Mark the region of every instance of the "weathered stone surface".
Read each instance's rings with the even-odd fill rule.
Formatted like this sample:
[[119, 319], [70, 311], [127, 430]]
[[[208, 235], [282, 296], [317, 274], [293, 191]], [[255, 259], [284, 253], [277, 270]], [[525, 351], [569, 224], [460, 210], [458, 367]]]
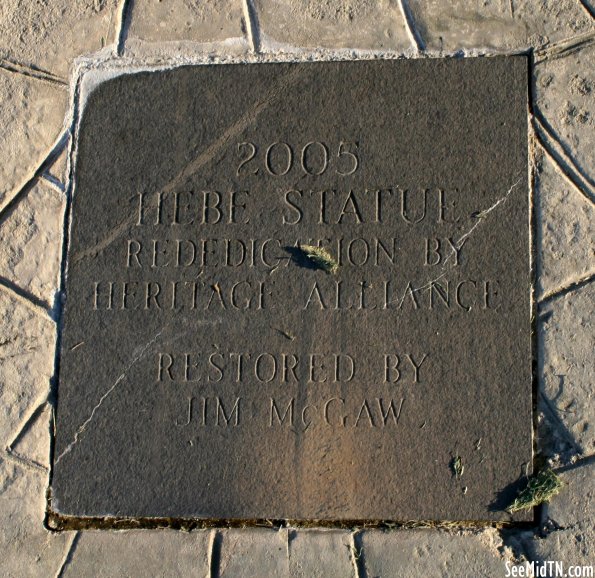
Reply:
[[536, 160], [536, 183], [535, 198], [538, 227], [537, 243], [538, 247], [538, 275], [537, 290], [538, 298], [580, 279], [595, 270], [595, 206], [560, 173], [549, 157], [541, 153]]
[[422, 576], [455, 576], [463, 578], [473, 578], [479, 576], [503, 576], [505, 568], [504, 563], [497, 550], [502, 544], [495, 531], [485, 531], [480, 535], [465, 533], [456, 535], [434, 530], [405, 530], [388, 532], [372, 531], [365, 531], [362, 537], [364, 562], [367, 576], [415, 578]]
[[290, 49], [292, 45], [296, 47], [325, 48], [354, 48], [404, 51], [413, 47], [407, 33], [405, 21], [397, 1], [393, 0], [374, 1], [370, 0], [325, 0], [321, 2], [317, 0], [298, 1], [294, 0], [255, 0], [262, 50], [271, 52]]
[[79, 0], [75, 2], [61, 1], [39, 3], [19, 0], [3, 0], [0, 6], [0, 57], [45, 70], [66, 79], [68, 75], [73, 59], [77, 56], [97, 51], [115, 41], [117, 23], [119, 19], [118, 10], [119, 0]]
[[21, 466], [6, 460], [0, 454], [0, 547], [2, 551], [2, 576], [8, 578], [17, 578], [47, 576], [55, 576], [66, 553], [67, 545], [72, 536], [68, 533], [54, 534], [46, 531], [43, 525], [45, 506], [45, 491], [47, 484], [47, 476], [40, 471], [25, 469]]
[[328, 530], [297, 530], [289, 533], [289, 575], [293, 578], [324, 578], [336, 576], [346, 578], [355, 575], [351, 552], [352, 542], [350, 531]]
[[549, 451], [555, 453], [574, 452], [578, 451], [586, 455], [592, 454], [595, 449], [595, 432], [594, 423], [595, 411], [593, 382], [594, 374], [592, 358], [595, 347], [594, 327], [595, 305], [595, 284], [592, 283], [551, 301], [542, 311], [543, 320], [539, 334], [542, 364], [540, 368], [541, 400], [541, 410], [549, 424], [553, 444]]
[[2, 444], [7, 445], [17, 435], [19, 428], [26, 416], [33, 408], [33, 404], [42, 400], [49, 390], [49, 380], [53, 372], [54, 358], [55, 326], [52, 321], [27, 307], [23, 302], [12, 297], [0, 286], [0, 439]]
[[572, 51], [560, 58], [551, 58], [538, 64], [535, 69], [536, 106], [545, 118], [546, 122], [562, 141], [563, 145], [584, 175], [594, 184], [595, 180], [595, 75], [592, 64], [595, 59], [595, 44], [591, 43], [579, 50]]
[[197, 51], [210, 51], [216, 48], [218, 53], [235, 52], [246, 50], [248, 46], [245, 40], [242, 21], [242, 2], [237, 0], [219, 0], [215, 2], [203, 2], [199, 0], [135, 0], [131, 8], [130, 23], [125, 44], [126, 54], [187, 55]]
[[140, 531], [89, 531], [81, 533], [71, 557], [62, 575], [65, 578], [110, 578], [114, 576], [125, 576], [131, 578], [145, 578], [149, 576], [186, 577], [200, 577], [209, 576], [209, 561], [210, 531], [199, 531], [185, 532], [166, 530]]
[[274, 578], [285, 578], [290, 576], [287, 549], [287, 529], [273, 530], [250, 528], [249, 529], [227, 530], [221, 531], [222, 537], [218, 578], [249, 578], [263, 576]]
[[[523, 464], [531, 461], [531, 384], [526, 96], [526, 58], [502, 59], [344, 62], [183, 67], [177, 70], [125, 75], [102, 84], [90, 97], [81, 124], [76, 168], [60, 369], [58, 425], [53, 482], [53, 507], [64, 516], [137, 516], [263, 519], [502, 519]], [[318, 267], [297, 246], [321, 242], [341, 265], [335, 276]], [[167, 246], [216, 239], [176, 267]], [[241, 191], [226, 218], [206, 191]], [[255, 262], [238, 257], [238, 241], [255, 242]], [[147, 255], [156, 246], [157, 262]]]
[[52, 306], [59, 283], [59, 267], [62, 249], [62, 231], [64, 215], [65, 196], [43, 180], [38, 180], [36, 184], [18, 203], [0, 225], [0, 275]]
[[67, 89], [58, 85], [34, 79], [23, 75], [7, 72], [0, 69], [0, 146], [0, 210], [12, 197], [17, 190], [31, 177], [38, 166], [47, 155], [53, 143], [58, 137], [63, 123], [67, 97]]
[[434, 50], [454, 51], [462, 49], [475, 50], [493, 50], [500, 51], [541, 46], [545, 44], [568, 38], [594, 29], [593, 22], [585, 10], [575, 0], [516, 0], [509, 2], [487, 2], [483, 0], [459, 0], [447, 2], [440, 0], [417, 0], [408, 3], [412, 12], [414, 24], [421, 36], [427, 49]]

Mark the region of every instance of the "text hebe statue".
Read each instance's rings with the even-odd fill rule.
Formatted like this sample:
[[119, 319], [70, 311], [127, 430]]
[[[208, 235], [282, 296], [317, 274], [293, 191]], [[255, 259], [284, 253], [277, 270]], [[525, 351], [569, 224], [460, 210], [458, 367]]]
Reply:
[[494, 58], [198, 66], [122, 75], [101, 84], [87, 96], [79, 121], [64, 291], [51, 513], [60, 517], [341, 520], [510, 520], [503, 510], [532, 459], [531, 376], [531, 299], [525, 57]]

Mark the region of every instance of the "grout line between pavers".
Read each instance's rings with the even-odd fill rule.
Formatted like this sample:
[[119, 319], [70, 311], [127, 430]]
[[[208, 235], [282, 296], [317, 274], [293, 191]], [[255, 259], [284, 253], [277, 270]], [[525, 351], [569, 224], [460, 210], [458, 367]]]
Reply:
[[116, 25], [116, 56], [120, 57], [124, 54], [125, 43], [127, 39], [127, 34], [130, 23], [130, 18], [132, 11], [132, 6], [133, 0], [122, 0], [121, 8], [118, 21]]
[[0, 58], [0, 68], [8, 72], [25, 76], [37, 80], [59, 85], [62, 87], [68, 86], [68, 81], [67, 80], [48, 71], [30, 66], [29, 65], [5, 58]]
[[595, 43], [595, 32], [589, 32], [574, 37], [566, 38], [539, 48], [534, 51], [534, 65], [538, 65], [546, 61], [555, 59], [565, 57], [583, 48]]
[[215, 528], [211, 533], [209, 545], [208, 561], [209, 571], [209, 578], [218, 578], [219, 575], [221, 552], [222, 534]]
[[65, 570], [68, 565], [72, 560], [72, 559], [80, 538], [80, 531], [76, 531], [74, 534], [72, 539], [69, 544], [64, 557], [58, 570], [56, 574], [55, 578], [63, 578]]
[[5, 451], [5, 459], [12, 461], [20, 465], [25, 468], [33, 470], [37, 472], [42, 472], [46, 474], [49, 472], [49, 468], [35, 461], [20, 455], [6, 448]]
[[408, 35], [414, 48], [419, 52], [425, 51], [425, 44], [415, 24], [415, 22], [409, 6], [408, 0], [398, 0], [398, 4], [403, 18]]
[[584, 1], [586, 0], [579, 0], [579, 1], [581, 5], [584, 9], [590, 16], [590, 17], [595, 19], [595, 11], [590, 7], [591, 6]]
[[556, 135], [545, 126], [540, 117], [541, 115], [538, 111], [534, 111], [533, 120], [533, 125], [536, 138], [542, 149], [570, 184], [590, 202], [595, 204], [595, 190], [587, 178], [578, 167], [572, 158], [566, 152], [562, 144]]
[[24, 433], [28, 431], [30, 425], [32, 425], [45, 408], [48, 401], [47, 393], [41, 397], [41, 401], [40, 399], [29, 407], [33, 407], [26, 415], [18, 427], [16, 433], [12, 436], [11, 440], [7, 445], [6, 450], [8, 453], [12, 453], [14, 447], [20, 440]]
[[0, 277], [0, 289], [18, 301], [26, 306], [31, 310], [42, 317], [46, 318], [51, 321], [55, 321], [53, 317], [53, 309], [51, 305], [27, 291], [23, 289], [11, 281], [3, 277]]
[[367, 572], [365, 566], [363, 551], [363, 546], [361, 542], [361, 533], [358, 531], [353, 531], [350, 535], [350, 548], [349, 546], [351, 560], [353, 565], [355, 578], [367, 578]]
[[565, 473], [569, 471], [594, 464], [595, 464], [595, 454], [591, 454], [591, 455], [580, 458], [574, 462], [570, 464], [556, 468], [553, 470], [557, 473]]
[[542, 296], [538, 303], [541, 308], [554, 300], [580, 289], [585, 286], [595, 281], [595, 273], [592, 272], [576, 280], [571, 281], [563, 286], [546, 293]]
[[12, 197], [6, 201], [0, 208], [0, 226], [2, 225], [23, 197], [27, 193], [33, 188], [37, 179], [41, 177], [45, 171], [49, 168], [62, 152], [64, 149], [68, 140], [70, 133], [68, 129], [62, 132], [57, 139], [47, 155], [35, 169], [32, 174], [28, 179]]
[[64, 195], [66, 187], [60, 180], [49, 173], [45, 171], [40, 177], [41, 180], [50, 187], [57, 192]]
[[259, 30], [257, 12], [252, 0], [242, 0], [243, 10], [247, 37], [253, 53], [257, 54], [261, 52], [260, 34]]

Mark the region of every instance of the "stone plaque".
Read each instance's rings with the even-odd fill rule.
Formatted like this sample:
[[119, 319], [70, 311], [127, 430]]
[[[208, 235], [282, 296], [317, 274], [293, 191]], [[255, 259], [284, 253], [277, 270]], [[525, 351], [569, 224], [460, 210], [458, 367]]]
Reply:
[[78, 130], [61, 325], [56, 436], [50, 510], [63, 517], [345, 520], [510, 520], [504, 510], [532, 462], [532, 371], [530, 243], [527, 144], [527, 60], [516, 57], [198, 66], [121, 75], [98, 85], [83, 104]]

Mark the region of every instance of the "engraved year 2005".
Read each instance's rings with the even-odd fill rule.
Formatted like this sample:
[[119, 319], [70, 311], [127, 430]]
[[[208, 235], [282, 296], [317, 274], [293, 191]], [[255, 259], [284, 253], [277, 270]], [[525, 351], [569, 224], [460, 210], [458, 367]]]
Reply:
[[258, 175], [261, 169], [273, 176], [284, 176], [293, 171], [301, 171], [304, 175], [319, 176], [330, 170], [342, 176], [348, 176], [354, 174], [360, 166], [360, 161], [358, 153], [359, 142], [341, 142], [337, 145], [331, 146], [319, 141], [308, 142], [303, 145], [294, 145], [281, 141], [277, 141], [263, 147], [253, 142], [240, 142], [237, 146], [239, 161], [236, 171], [237, 176]]

